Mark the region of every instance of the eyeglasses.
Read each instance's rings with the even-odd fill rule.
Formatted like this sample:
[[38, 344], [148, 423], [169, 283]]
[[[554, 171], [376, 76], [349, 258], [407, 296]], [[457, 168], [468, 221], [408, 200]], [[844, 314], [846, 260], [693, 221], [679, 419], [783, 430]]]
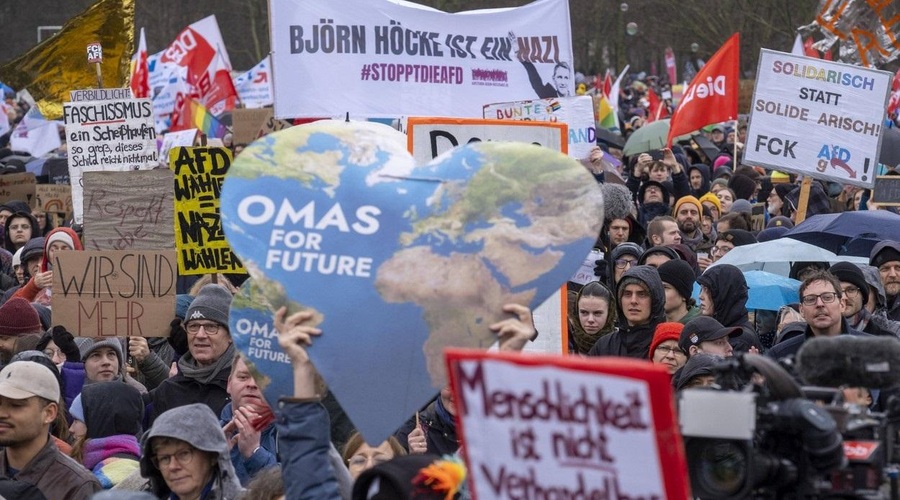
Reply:
[[728, 253], [729, 251], [733, 249], [733, 247], [723, 247], [715, 246], [711, 248], [710, 253], [712, 255], [724, 255]]
[[184, 323], [184, 327], [188, 333], [193, 334], [199, 333], [200, 329], [203, 328], [207, 335], [216, 335], [219, 331], [219, 330], [225, 328], [217, 323], [211, 322], [206, 323], [194, 322]]
[[802, 297], [801, 301], [804, 306], [815, 306], [820, 298], [824, 304], [829, 304], [835, 301], [836, 298], [838, 298], [838, 294], [833, 292], [827, 292], [822, 294], [814, 295], [807, 295]]
[[30, 224], [16, 224], [18, 225], [13, 225], [9, 226], [10, 231], [11, 230], [27, 230], [31, 229], [31, 228]]
[[191, 461], [193, 457], [193, 448], [188, 448], [179, 451], [173, 454], [165, 455], [156, 455], [151, 457], [151, 461], [158, 470], [169, 466], [173, 458], [182, 466], [188, 465]]
[[860, 291], [859, 287], [850, 286], [846, 288], [843, 288], [843, 294], [847, 295], [849, 297], [855, 297]]
[[672, 347], [660, 345], [655, 348], [656, 352], [664, 356], [671, 353], [675, 356], [684, 356], [686, 355], [683, 350], [678, 347]]
[[637, 261], [636, 260], [622, 259], [617, 259], [616, 258], [615, 263], [616, 268], [623, 269], [627, 267], [635, 265]]
[[385, 455], [382, 454], [370, 457], [362, 455], [355, 455], [351, 457], [348, 461], [348, 466], [351, 467], [358, 468], [365, 467], [371, 460], [373, 466], [381, 464], [386, 462], [391, 459]]
[[63, 354], [61, 350], [59, 349], [50, 349], [48, 348], [43, 351], [44, 355], [51, 359], [55, 356], [62, 356]]

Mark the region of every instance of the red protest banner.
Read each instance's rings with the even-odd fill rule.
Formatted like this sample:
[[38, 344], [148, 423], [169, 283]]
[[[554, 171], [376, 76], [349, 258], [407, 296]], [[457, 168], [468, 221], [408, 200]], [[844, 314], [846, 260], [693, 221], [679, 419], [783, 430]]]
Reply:
[[642, 361], [614, 358], [596, 359], [448, 349], [446, 357], [456, 408], [457, 427], [466, 464], [473, 498], [535, 498], [552, 490], [561, 498], [660, 498], [683, 500], [690, 498], [686, 460], [674, 408], [669, 376], [663, 368]]
[[696, 75], [688, 86], [680, 103], [671, 118], [667, 144], [671, 146], [673, 138], [697, 130], [706, 125], [736, 118], [738, 106], [739, 82], [739, 34], [735, 33], [713, 56]]

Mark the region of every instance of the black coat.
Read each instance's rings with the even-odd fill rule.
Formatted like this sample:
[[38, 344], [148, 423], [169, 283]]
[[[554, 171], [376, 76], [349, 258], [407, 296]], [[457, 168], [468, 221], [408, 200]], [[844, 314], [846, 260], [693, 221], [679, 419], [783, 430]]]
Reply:
[[740, 336], [729, 339], [734, 351], [747, 352], [752, 345], [761, 351], [764, 349], [758, 337], [749, 320], [746, 305], [748, 298], [748, 287], [742, 271], [733, 265], [722, 264], [708, 268], [697, 280], [699, 284], [708, 288], [710, 292], [714, 306], [713, 318], [720, 322], [724, 327], [741, 327], [743, 331]]
[[202, 403], [209, 407], [216, 415], [220, 415], [224, 406], [229, 400], [229, 395], [227, 391], [227, 383], [230, 372], [230, 367], [220, 371], [210, 382], [205, 384], [185, 376], [181, 372], [161, 383], [156, 389], [145, 395], [145, 401], [150, 404], [147, 409], [148, 428], [158, 416], [170, 409], [195, 403]]
[[[651, 307], [650, 320], [647, 324], [636, 326], [630, 326], [626, 320], [618, 299], [616, 305], [619, 322], [619, 329], [611, 334], [601, 337], [588, 353], [589, 356], [617, 356], [641, 359], [648, 359], [649, 347], [658, 324], [665, 321], [665, 291], [658, 273], [656, 269], [650, 266], [640, 265], [631, 268], [624, 273], [619, 283], [623, 282], [628, 278], [635, 278], [643, 282], [648, 288], [651, 298]], [[617, 290], [616, 297], [620, 296]]]

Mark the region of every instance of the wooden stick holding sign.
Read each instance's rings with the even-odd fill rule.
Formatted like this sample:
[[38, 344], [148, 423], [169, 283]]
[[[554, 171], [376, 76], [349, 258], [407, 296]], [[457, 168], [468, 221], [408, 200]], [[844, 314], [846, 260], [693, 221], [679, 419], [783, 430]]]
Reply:
[[102, 61], [102, 45], [98, 42], [94, 42], [87, 45], [87, 59], [89, 64], [95, 64], [98, 86], [99, 90], [103, 88], [102, 71], [101, 65]]

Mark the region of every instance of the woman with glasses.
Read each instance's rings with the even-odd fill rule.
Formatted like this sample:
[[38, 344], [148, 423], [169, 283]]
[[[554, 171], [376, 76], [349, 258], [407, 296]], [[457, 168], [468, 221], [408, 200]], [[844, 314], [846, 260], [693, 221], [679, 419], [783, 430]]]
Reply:
[[143, 454], [140, 461], [141, 474], [149, 479], [151, 492], [159, 498], [175, 498], [181, 500], [217, 500], [234, 499], [243, 491], [233, 468], [229, 454], [230, 447], [215, 415], [207, 405], [197, 403], [175, 408], [161, 414], [142, 440]]
[[648, 356], [653, 363], [664, 365], [671, 376], [673, 374], [686, 363], [688, 358], [686, 353], [679, 347], [678, 342], [684, 326], [682, 323], [670, 322], [665, 322], [658, 325], [652, 339]]
[[396, 457], [406, 455], [406, 450], [395, 437], [391, 436], [377, 447], [373, 447], [367, 444], [360, 433], [355, 432], [346, 443], [343, 450], [342, 457], [345, 465], [349, 471], [351, 479], [355, 481], [361, 473], [377, 465], [388, 461]]

